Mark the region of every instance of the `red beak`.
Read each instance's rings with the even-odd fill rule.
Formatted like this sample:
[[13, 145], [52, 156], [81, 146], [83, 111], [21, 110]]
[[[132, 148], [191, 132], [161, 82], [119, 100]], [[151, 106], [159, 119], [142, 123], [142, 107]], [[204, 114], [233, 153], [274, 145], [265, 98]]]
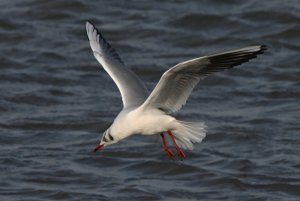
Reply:
[[102, 145], [97, 144], [95, 150], [94, 148], [94, 152], [98, 151], [100, 149], [104, 146], [104, 144]]

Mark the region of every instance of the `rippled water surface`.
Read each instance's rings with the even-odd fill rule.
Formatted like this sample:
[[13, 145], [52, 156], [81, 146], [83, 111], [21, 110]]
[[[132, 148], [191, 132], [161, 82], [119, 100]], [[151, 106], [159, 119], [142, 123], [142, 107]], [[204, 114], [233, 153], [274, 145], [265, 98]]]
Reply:
[[[83, 1], [10, 0], [0, 2], [0, 141], [0, 200], [200, 200], [276, 200], [295, 201], [300, 199], [300, 56], [300, 1], [247, 1], [229, 0], [199, 1], [195, 0], [166, 2], [156, 1]], [[210, 76], [199, 84], [183, 109], [176, 116], [179, 120], [204, 121], [208, 126], [208, 134], [205, 140], [192, 151], [186, 151], [186, 161], [170, 161], [165, 155], [159, 138], [143, 137], [133, 137], [107, 148], [96, 154], [91, 152], [100, 135], [109, 125], [122, 106], [119, 93], [115, 85], [93, 57], [85, 32], [85, 20], [93, 21], [120, 54], [127, 66], [136, 72], [146, 83], [151, 90], [164, 71], [178, 62], [208, 54], [256, 44], [266, 44], [269, 48], [267, 52], [256, 59], [237, 68]]]

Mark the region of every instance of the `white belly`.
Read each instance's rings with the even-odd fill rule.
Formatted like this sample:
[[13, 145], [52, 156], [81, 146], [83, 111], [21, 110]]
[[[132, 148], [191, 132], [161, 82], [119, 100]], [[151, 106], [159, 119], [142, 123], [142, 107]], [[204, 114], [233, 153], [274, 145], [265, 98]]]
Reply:
[[133, 130], [131, 131], [136, 134], [149, 135], [151, 135], [161, 133], [167, 131], [168, 129], [172, 129], [172, 123], [174, 122], [175, 118], [168, 115], [166, 115], [158, 111], [150, 111], [146, 113], [141, 112], [138, 110], [133, 112], [129, 114], [128, 113], [128, 117], [125, 122], [129, 128]]

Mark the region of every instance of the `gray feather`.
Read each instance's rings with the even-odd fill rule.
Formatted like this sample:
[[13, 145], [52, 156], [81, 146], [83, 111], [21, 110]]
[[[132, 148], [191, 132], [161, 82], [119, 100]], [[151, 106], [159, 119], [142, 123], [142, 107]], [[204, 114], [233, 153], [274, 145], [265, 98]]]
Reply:
[[266, 46], [260, 45], [262, 46], [253, 46], [226, 52], [209, 56], [201, 57], [180, 63], [176, 65], [164, 73], [160, 80], [148, 98], [143, 105], [144, 107], [157, 108], [167, 113], [172, 113], [177, 111], [185, 104], [193, 89], [198, 83], [202, 79], [203, 79], [210, 74], [237, 66], [254, 58], [259, 54], [261, 54], [266, 50]]

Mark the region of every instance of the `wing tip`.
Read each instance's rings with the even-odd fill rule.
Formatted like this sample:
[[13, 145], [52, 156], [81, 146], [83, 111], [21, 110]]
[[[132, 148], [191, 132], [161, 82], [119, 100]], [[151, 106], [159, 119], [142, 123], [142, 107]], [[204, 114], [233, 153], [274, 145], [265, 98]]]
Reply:
[[265, 53], [268, 49], [267, 45], [263, 45], [265, 44], [256, 46], [258, 49], [253, 51], [252, 54], [255, 56], [252, 58], [255, 58], [259, 55]]
[[89, 20], [87, 20], [86, 23], [86, 29], [88, 30], [89, 27], [91, 27], [95, 28], [95, 25]]
[[87, 20], [86, 23], [86, 30], [88, 31], [89, 28], [95, 29], [97, 32], [98, 33], [100, 33], [98, 29], [97, 29], [95, 25], [91, 20]]
[[89, 20], [86, 21], [86, 26], [87, 36], [88, 34], [88, 37], [90, 32], [95, 30], [96, 31], [96, 35], [100, 35], [102, 37], [101, 33], [94, 24], [95, 23], [93, 23]]
[[[89, 20], [87, 20], [86, 23], [86, 27], [87, 35], [90, 37], [90, 30], [91, 28], [93, 32], [94, 30], [96, 34], [95, 33], [94, 37], [100, 36], [99, 37], [103, 42], [103, 43], [107, 44], [108, 47], [112, 47], [111, 46], [106, 40], [103, 36], [102, 34], [96, 26]], [[90, 39], [92, 38], [88, 38]], [[98, 40], [97, 42], [99, 42]]]
[[89, 20], [87, 20], [86, 23], [86, 30], [88, 38], [90, 42], [91, 47], [94, 52], [99, 52], [101, 48], [102, 49], [109, 49], [109, 53], [107, 54], [111, 54], [112, 57], [116, 59], [121, 63], [124, 64], [124, 63], [116, 51], [103, 36], [102, 34], [94, 24]]
[[258, 53], [261, 54], [268, 50], [268, 46], [263, 44], [264, 45], [260, 45], [260, 51], [259, 49]]
[[268, 48], [267, 45], [261, 44], [263, 45], [259, 45], [251, 46], [244, 48], [238, 49], [234, 52], [238, 52], [242, 53], [240, 52], [246, 53], [246, 52], [251, 54], [252, 53], [256, 55], [257, 54], [261, 54], [265, 52]]
[[90, 21], [92, 20], [88, 20], [87, 19], [86, 24], [90, 24], [94, 26], [94, 24]]

